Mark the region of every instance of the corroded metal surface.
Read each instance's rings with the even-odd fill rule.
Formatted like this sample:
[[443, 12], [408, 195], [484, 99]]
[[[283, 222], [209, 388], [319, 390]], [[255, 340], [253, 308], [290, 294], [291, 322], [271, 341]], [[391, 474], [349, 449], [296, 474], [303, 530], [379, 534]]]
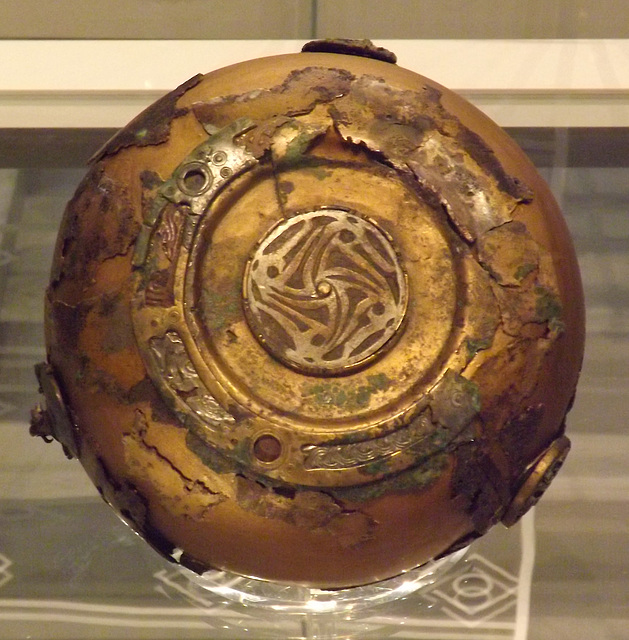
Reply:
[[393, 63], [397, 63], [397, 56], [392, 52], [384, 48], [375, 46], [370, 40], [330, 39], [324, 40], [316, 40], [305, 44], [302, 48], [302, 52], [318, 52], [355, 55], [365, 57], [369, 57], [386, 62]]
[[[543, 181], [506, 135], [461, 99], [428, 80], [380, 60], [360, 56], [365, 44], [353, 43], [348, 57], [317, 46], [308, 53], [254, 61], [191, 80], [147, 111], [103, 148], [68, 208], [59, 237], [47, 303], [48, 377], [59, 391], [35, 417], [33, 433], [71, 445], [103, 495], [155, 548], [198, 571], [213, 566], [264, 578], [327, 587], [343, 587], [383, 579], [468, 543], [501, 519], [511, 524], [538, 498], [565, 454], [564, 418], [574, 394], [583, 348], [583, 311], [578, 269], [563, 220]], [[58, 418], [54, 397], [63, 398], [69, 410]]]

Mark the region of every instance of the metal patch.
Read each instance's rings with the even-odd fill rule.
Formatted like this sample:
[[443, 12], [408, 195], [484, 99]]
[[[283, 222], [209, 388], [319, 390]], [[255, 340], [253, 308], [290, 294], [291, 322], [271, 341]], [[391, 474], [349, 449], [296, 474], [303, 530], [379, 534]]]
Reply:
[[435, 430], [435, 426], [431, 421], [427, 412], [421, 414], [407, 426], [381, 438], [375, 438], [357, 443], [323, 446], [307, 446], [302, 449], [305, 455], [304, 466], [308, 469], [344, 469], [378, 461], [421, 442]]
[[212, 200], [235, 177], [256, 163], [255, 158], [242, 147], [235, 143], [235, 138], [253, 126], [249, 120], [240, 119], [212, 135], [192, 152], [157, 191], [152, 204], [145, 212], [144, 223], [136, 242], [133, 263], [139, 274], [132, 313], [136, 339], [145, 359], [149, 375], [174, 409], [183, 415], [183, 419], [201, 432], [208, 429], [213, 432], [228, 430], [235, 420], [203, 382], [194, 364], [182, 335], [189, 334], [185, 321], [181, 294], [177, 287], [185, 273], [187, 260], [200, 218], [206, 213]]
[[395, 334], [402, 324], [408, 300], [406, 277], [390, 238], [374, 223], [352, 212], [336, 209], [322, 209], [292, 216], [273, 228], [256, 248], [248, 265], [244, 282], [245, 311], [250, 327], [261, 343], [272, 355], [287, 365], [304, 372], [331, 375], [349, 372], [377, 355]]
[[162, 214], [169, 202], [175, 205], [186, 214], [186, 232], [190, 238], [201, 216], [207, 209], [220, 190], [232, 179], [258, 162], [254, 156], [234, 142], [235, 137], [241, 135], [254, 126], [250, 120], [243, 118], [235, 121], [209, 138], [195, 149], [178, 167], [171, 178], [160, 188], [152, 206], [145, 217], [144, 224], [136, 243], [133, 265], [137, 267], [141, 266], [146, 262], [150, 241], [157, 232], [167, 239], [172, 234], [168, 227], [172, 225], [172, 221]]
[[444, 376], [431, 392], [431, 407], [434, 420], [455, 433], [467, 426], [480, 410], [480, 390], [475, 383], [449, 369]]
[[184, 344], [180, 336], [174, 331], [169, 331], [164, 336], [151, 338], [150, 343], [150, 348], [155, 360], [156, 367], [160, 372], [164, 381], [172, 393], [184, 403], [199, 418], [205, 423], [214, 427], [227, 428], [235, 422], [233, 416], [223, 409], [202, 383], [188, 355]]

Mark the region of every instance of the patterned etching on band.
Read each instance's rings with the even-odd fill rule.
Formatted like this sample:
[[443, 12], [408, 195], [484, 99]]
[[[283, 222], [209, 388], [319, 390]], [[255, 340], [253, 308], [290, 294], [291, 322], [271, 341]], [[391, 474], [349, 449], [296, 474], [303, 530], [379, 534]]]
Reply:
[[279, 360], [299, 370], [331, 374], [340, 373], [361, 363], [380, 350], [400, 328], [408, 302], [406, 278], [390, 239], [373, 223], [351, 212], [335, 209], [323, 209], [296, 215], [283, 221], [271, 230], [258, 246], [249, 263], [244, 285], [247, 319], [254, 333], [264, 346]]
[[149, 274], [144, 298], [146, 306], [159, 307], [171, 307], [174, 303], [174, 275], [173, 270], [179, 247], [179, 241], [183, 220], [183, 214], [174, 207], [170, 206], [164, 209], [153, 235], [153, 253], [163, 267], [162, 269], [155, 268]]
[[321, 446], [310, 445], [302, 448], [305, 455], [304, 468], [311, 470], [316, 469], [327, 469], [334, 470], [350, 468], [377, 461], [385, 457], [408, 448], [421, 442], [433, 432], [435, 428], [430, 419], [428, 411], [419, 415], [407, 426], [385, 436], [357, 443]]
[[198, 375], [188, 355], [182, 339], [176, 331], [168, 331], [164, 336], [154, 337], [150, 340], [150, 348], [162, 378], [168, 387], [179, 399], [183, 401], [194, 414], [204, 422], [214, 427], [230, 427], [235, 421], [232, 415], [227, 412], [207, 390]]

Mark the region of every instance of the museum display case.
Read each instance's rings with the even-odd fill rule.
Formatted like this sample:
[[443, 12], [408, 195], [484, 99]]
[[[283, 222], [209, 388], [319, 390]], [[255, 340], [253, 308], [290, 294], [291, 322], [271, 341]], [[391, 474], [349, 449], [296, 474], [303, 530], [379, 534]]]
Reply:
[[[224, 575], [214, 584], [205, 583], [158, 556], [106, 506], [76, 460], [67, 461], [60, 447], [29, 437], [30, 410], [39, 400], [33, 366], [44, 359], [43, 302], [55, 240], [64, 209], [85, 172], [86, 161], [122, 126], [146, 106], [193, 75], [252, 58], [298, 51], [311, 34], [312, 15], [293, 20], [288, 41], [263, 33], [245, 35], [276, 40], [157, 40], [163, 33], [149, 33], [146, 40], [0, 40], [0, 638], [336, 638], [469, 638], [480, 639], [624, 638], [629, 627], [629, 535], [626, 414], [629, 365], [627, 272], [629, 243], [629, 41], [597, 38], [550, 40], [376, 39], [376, 44], [396, 52], [401, 65], [453, 89], [489, 115], [520, 145], [549, 185], [564, 214], [577, 252], [586, 299], [586, 352], [576, 402], [567, 419], [572, 452], [542, 501], [510, 530], [498, 525], [438, 571], [428, 572], [419, 591], [399, 580], [393, 598], [390, 585], [353, 595], [308, 590], [288, 595], [281, 590], [251, 590], [238, 575]], [[326, 2], [319, 3], [316, 17], [322, 36], [332, 23]], [[285, 605], [290, 598], [301, 598], [298, 613]], [[341, 10], [339, 18], [351, 32], [351, 19]]]

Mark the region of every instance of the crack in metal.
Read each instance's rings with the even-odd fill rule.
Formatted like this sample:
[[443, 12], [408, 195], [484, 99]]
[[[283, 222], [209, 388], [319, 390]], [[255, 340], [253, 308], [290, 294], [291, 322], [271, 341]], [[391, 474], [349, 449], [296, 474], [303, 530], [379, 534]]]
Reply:
[[[198, 505], [195, 514], [187, 513], [186, 515], [195, 519], [202, 519], [209, 508], [228, 498], [223, 492], [213, 489], [199, 478], [194, 479], [188, 476], [156, 445], [148, 441], [148, 423], [143, 411], [137, 409], [135, 423], [132, 431], [123, 436], [123, 441], [131, 440], [147, 455], [163, 464], [179, 478], [185, 491], [191, 495], [196, 494], [210, 501], [206, 504]], [[126, 456], [130, 465], [145, 468], [147, 464], [136, 457], [136, 456], [126, 443]]]

